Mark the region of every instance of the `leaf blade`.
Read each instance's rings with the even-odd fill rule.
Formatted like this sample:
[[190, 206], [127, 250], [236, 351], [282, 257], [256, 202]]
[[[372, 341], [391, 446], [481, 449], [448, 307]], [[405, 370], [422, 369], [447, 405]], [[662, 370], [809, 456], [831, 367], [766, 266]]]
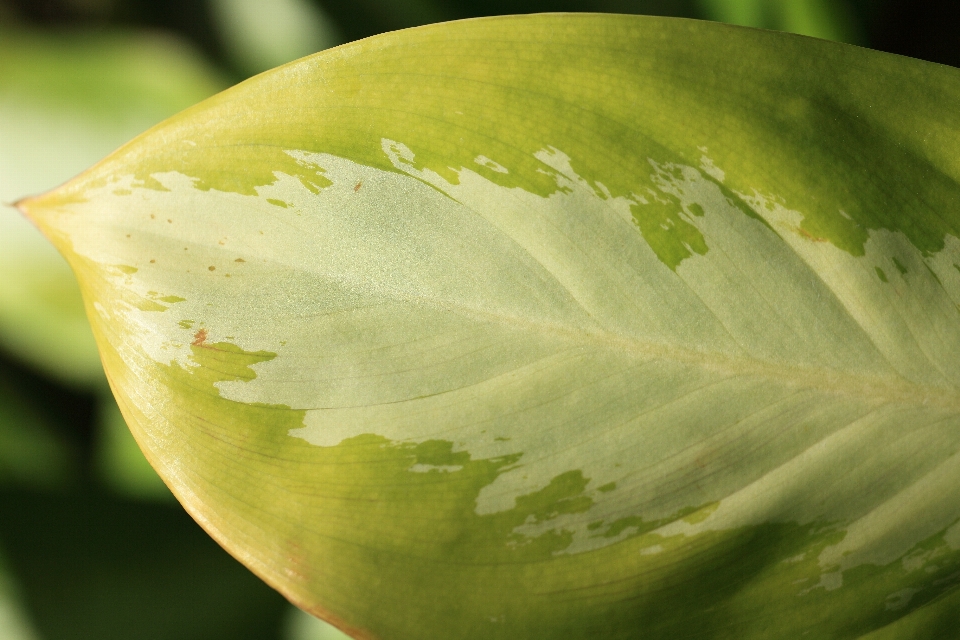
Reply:
[[601, 16], [477, 20], [398, 33], [352, 44], [261, 76], [170, 120], [56, 193], [22, 205], [47, 227], [80, 274], [112, 387], [144, 450], [194, 516], [238, 557], [295, 601], [363, 637], [676, 636], [677, 632], [732, 628], [740, 638], [798, 631], [857, 636], [881, 627], [953, 589], [960, 510], [949, 489], [960, 474], [960, 371], [958, 221], [950, 207], [959, 192], [956, 154], [911, 132], [933, 127], [956, 142], [960, 123], [940, 99], [960, 92], [956, 71], [825, 42], [687, 21]]

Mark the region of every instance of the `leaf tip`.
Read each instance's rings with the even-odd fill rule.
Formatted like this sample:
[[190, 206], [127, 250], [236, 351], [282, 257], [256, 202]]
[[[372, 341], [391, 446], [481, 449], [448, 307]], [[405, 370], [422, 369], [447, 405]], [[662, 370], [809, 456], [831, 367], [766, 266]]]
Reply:
[[60, 188], [37, 195], [26, 196], [10, 203], [10, 206], [18, 210], [21, 215], [40, 231], [42, 235], [56, 247], [66, 257], [69, 248], [53, 214], [64, 204], [68, 204], [71, 200], [61, 197]]
[[37, 221], [35, 214], [31, 213], [31, 203], [37, 199], [37, 196], [26, 196], [11, 203], [4, 202], [3, 204], [10, 206], [16, 209], [28, 220], [35, 226], [40, 227]]

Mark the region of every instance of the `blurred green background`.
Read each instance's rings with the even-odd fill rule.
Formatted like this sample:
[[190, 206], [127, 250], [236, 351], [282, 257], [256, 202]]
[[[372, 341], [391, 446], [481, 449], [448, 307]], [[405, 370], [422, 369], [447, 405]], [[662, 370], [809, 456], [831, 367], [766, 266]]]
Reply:
[[[31, 225], [6, 204], [0, 207], [0, 640], [205, 640], [232, 639], [322, 640], [345, 637], [331, 627], [297, 611], [219, 548], [182, 510], [141, 455], [108, 391], [73, 277], [63, 261]], [[433, 22], [486, 15], [551, 11], [593, 11], [694, 17], [793, 32], [847, 42], [960, 67], [960, 3], [928, 0], [403, 0], [0, 0], [0, 203], [55, 187], [158, 121], [246, 77], [315, 51], [381, 32]]]

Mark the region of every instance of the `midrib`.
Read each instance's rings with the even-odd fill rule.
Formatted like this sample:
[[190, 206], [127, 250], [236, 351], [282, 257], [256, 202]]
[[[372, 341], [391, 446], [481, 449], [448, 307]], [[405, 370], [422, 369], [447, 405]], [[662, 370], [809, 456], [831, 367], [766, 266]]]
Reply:
[[700, 351], [620, 334], [600, 328], [590, 331], [542, 320], [501, 313], [446, 301], [434, 305], [421, 298], [416, 303], [438, 308], [454, 309], [463, 316], [471, 316], [533, 332], [548, 332], [575, 343], [624, 352], [648, 359], [665, 360], [698, 367], [727, 376], [747, 376], [767, 379], [790, 386], [818, 391], [827, 394], [850, 396], [874, 404], [905, 404], [960, 412], [960, 390], [950, 387], [924, 386], [893, 376], [887, 377], [871, 376], [852, 370], [841, 370], [824, 367], [808, 367], [778, 363], [751, 357], [745, 354], [738, 356], [711, 351]]

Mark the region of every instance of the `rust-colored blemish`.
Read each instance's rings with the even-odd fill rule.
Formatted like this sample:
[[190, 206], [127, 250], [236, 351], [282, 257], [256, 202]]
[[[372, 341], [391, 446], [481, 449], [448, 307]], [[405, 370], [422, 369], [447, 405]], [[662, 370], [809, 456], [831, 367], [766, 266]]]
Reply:
[[818, 237], [813, 235], [804, 229], [799, 227], [798, 226], [797, 232], [804, 237], [812, 241], [817, 242], [826, 242], [826, 238]]
[[156, 262], [156, 260], [155, 259], [151, 259], [149, 262], [152, 264]]
[[172, 223], [172, 219], [167, 219], [168, 224], [169, 223]]
[[356, 184], [354, 188], [353, 187], [354, 192], [358, 192], [360, 189], [362, 185], [362, 180]]
[[209, 272], [210, 271], [215, 271], [216, 267], [211, 265], [211, 266], [208, 267]]
[[153, 219], [155, 219], [155, 215], [154, 214], [150, 214], [150, 218]]
[[208, 336], [206, 329], [202, 328], [195, 333], [194, 338], [191, 344], [195, 346], [203, 346]]
[[300, 544], [294, 541], [287, 541], [287, 565], [284, 570], [288, 577], [292, 578], [300, 582], [307, 582], [307, 577], [306, 573], [309, 569], [308, 559], [304, 553]]
[[234, 262], [241, 263], [245, 262], [246, 261], [242, 258], [238, 258], [234, 260], [236, 261]]

